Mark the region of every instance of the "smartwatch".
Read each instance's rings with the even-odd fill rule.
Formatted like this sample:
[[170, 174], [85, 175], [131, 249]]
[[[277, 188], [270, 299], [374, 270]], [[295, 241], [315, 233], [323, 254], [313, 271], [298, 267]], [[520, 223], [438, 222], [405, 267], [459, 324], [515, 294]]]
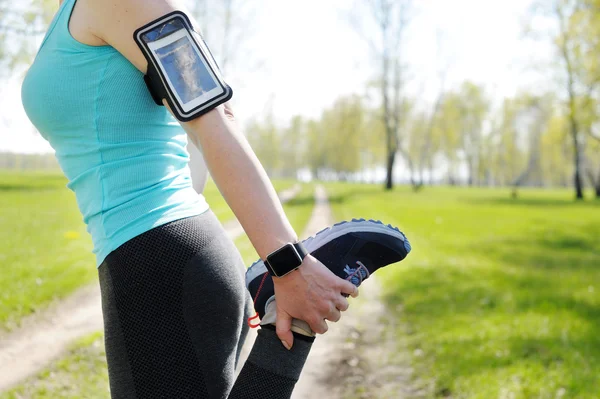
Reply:
[[295, 243], [287, 243], [282, 247], [267, 256], [264, 263], [266, 266], [271, 276], [278, 277], [284, 276], [299, 267], [308, 253], [301, 242]]

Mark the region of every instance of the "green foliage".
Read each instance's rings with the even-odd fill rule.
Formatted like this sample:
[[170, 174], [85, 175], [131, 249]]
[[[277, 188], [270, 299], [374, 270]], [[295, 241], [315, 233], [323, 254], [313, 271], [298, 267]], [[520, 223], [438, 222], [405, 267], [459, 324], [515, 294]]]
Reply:
[[319, 120], [310, 120], [297, 116], [293, 117], [287, 128], [276, 127], [272, 116], [268, 116], [262, 121], [252, 121], [247, 128], [248, 140], [264, 167], [271, 176], [277, 175], [294, 176], [295, 171], [306, 167], [316, 175], [323, 171], [328, 171], [343, 176], [374, 165], [382, 154], [383, 145], [382, 124], [376, 112], [366, 107], [360, 97], [354, 95], [340, 98], [329, 108], [324, 110]]
[[407, 234], [414, 249], [405, 262], [377, 272], [384, 286], [390, 317], [400, 321], [397, 334], [408, 337], [416, 378], [431, 388], [430, 397], [474, 398], [598, 398], [600, 382], [600, 340], [596, 326], [600, 325], [600, 271], [597, 267], [600, 263], [600, 203], [574, 203], [570, 191], [523, 189], [518, 200], [511, 200], [506, 189], [430, 188], [425, 195], [401, 188], [394, 192], [381, 192], [380, 187], [336, 184], [328, 186], [336, 220], [358, 217], [374, 218], [397, 225]]
[[283, 160], [280, 150], [281, 146], [281, 138], [274, 121], [273, 115], [269, 112], [264, 121], [253, 120], [246, 129], [248, 140], [264, 168], [270, 176], [274, 176], [276, 172], [280, 170]]
[[568, 140], [567, 131], [568, 127], [566, 117], [555, 115], [548, 122], [547, 129], [542, 138], [542, 150], [543, 154], [542, 161], [542, 169], [545, 182], [551, 186], [566, 186], [570, 184], [573, 174], [573, 165], [565, 160], [572, 160], [572, 147]]
[[[360, 160], [362, 146], [365, 142], [364, 138], [366, 135], [364, 119], [365, 109], [363, 108], [362, 100], [357, 96], [339, 98], [331, 108], [324, 111], [319, 122], [319, 137], [315, 140], [317, 149], [326, 154], [324, 167], [331, 169], [337, 172], [355, 172], [361, 167]], [[312, 146], [309, 151], [315, 149]]]
[[[482, 179], [480, 175], [481, 165], [484, 160], [482, 156], [483, 136], [483, 126], [488, 114], [490, 106], [488, 98], [482, 87], [470, 82], [464, 82], [458, 90], [445, 94], [438, 122], [447, 136], [440, 145], [444, 152], [450, 165], [450, 180], [455, 180], [459, 161], [465, 161], [468, 169], [468, 178], [469, 184], [479, 184]], [[459, 158], [458, 153], [463, 154], [463, 159]]]

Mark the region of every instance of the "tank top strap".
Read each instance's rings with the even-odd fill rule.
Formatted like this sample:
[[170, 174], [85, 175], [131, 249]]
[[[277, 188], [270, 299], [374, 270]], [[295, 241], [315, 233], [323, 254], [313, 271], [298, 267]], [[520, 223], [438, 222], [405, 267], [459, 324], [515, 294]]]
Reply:
[[102, 51], [113, 48], [107, 45], [101, 46], [94, 46], [83, 43], [80, 42], [73, 37], [69, 29], [69, 23], [77, 0], [64, 0], [59, 9], [50, 27], [41, 48], [52, 33], [54, 40], [63, 47], [70, 48], [74, 48], [78, 50], [93, 51]]
[[67, 21], [68, 21], [75, 3], [75, 0], [64, 0], [60, 5], [49, 26], [43, 39], [39, 49], [41, 50], [51, 36], [56, 35], [54, 32], [58, 27], [58, 34], [60, 35], [63, 30], [62, 27], [67, 26], [64, 20], [66, 17]]

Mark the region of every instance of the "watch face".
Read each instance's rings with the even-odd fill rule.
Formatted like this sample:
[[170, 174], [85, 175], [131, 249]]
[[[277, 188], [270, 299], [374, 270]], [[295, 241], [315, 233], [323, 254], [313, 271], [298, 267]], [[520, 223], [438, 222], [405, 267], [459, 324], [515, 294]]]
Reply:
[[294, 246], [290, 242], [284, 246], [271, 254], [267, 258], [267, 262], [265, 262], [270, 268], [273, 275], [280, 277], [298, 268], [302, 263], [302, 259]]

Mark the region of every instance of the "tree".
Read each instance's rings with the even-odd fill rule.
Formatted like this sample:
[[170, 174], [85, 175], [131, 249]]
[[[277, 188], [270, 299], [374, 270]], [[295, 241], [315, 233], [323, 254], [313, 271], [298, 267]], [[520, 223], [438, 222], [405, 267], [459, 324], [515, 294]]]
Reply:
[[464, 82], [458, 89], [447, 93], [440, 101], [438, 123], [443, 132], [440, 141], [440, 147], [449, 165], [449, 179], [452, 183], [457, 181], [457, 172], [461, 160], [461, 156], [467, 167], [467, 181], [469, 185], [479, 184], [481, 180], [481, 169], [483, 158], [481, 154], [483, 149], [483, 127], [489, 111], [489, 100], [481, 87], [471, 82]]
[[19, 68], [31, 63], [37, 49], [35, 45], [35, 39], [43, 35], [57, 10], [57, 2], [53, 0], [30, 0], [15, 2], [7, 0], [0, 0], [0, 72], [0, 79], [5, 78]]
[[600, 137], [598, 133], [600, 129], [600, 62], [598, 58], [600, 51], [600, 0], [580, 0], [580, 5], [574, 12], [571, 25], [575, 35], [579, 39], [575, 41], [574, 52], [579, 62], [578, 72], [585, 88], [580, 105], [581, 127], [585, 135], [583, 162], [585, 171], [591, 184], [594, 188], [596, 198], [600, 198]]
[[497, 113], [494, 127], [491, 134], [492, 144], [495, 148], [492, 159], [492, 167], [494, 171], [495, 181], [500, 185], [508, 185], [516, 179], [518, 172], [523, 166], [523, 159], [525, 155], [519, 144], [519, 132], [517, 120], [518, 121], [519, 105], [517, 100], [510, 98], [506, 98]]
[[247, 129], [247, 138], [253, 149], [269, 176], [274, 177], [281, 168], [283, 160], [280, 149], [281, 145], [277, 127], [274, 122], [273, 114], [270, 110], [262, 121], [254, 120], [249, 123]]
[[570, 132], [573, 143], [574, 153], [574, 182], [576, 194], [576, 198], [583, 199], [583, 182], [581, 174], [581, 167], [582, 163], [581, 152], [581, 143], [577, 112], [576, 75], [574, 55], [573, 54], [574, 40], [569, 29], [569, 17], [568, 13], [573, 11], [568, 9], [575, 6], [566, 1], [562, 2], [560, 1], [556, 3], [554, 11], [559, 23], [559, 35], [556, 39], [556, 44], [559, 50], [564, 66], [567, 79], [568, 109], [568, 116], [570, 128]]
[[460, 125], [461, 109], [461, 99], [457, 92], [450, 92], [445, 95], [441, 102], [440, 109], [437, 118], [437, 125], [440, 132], [440, 151], [447, 164], [447, 179], [449, 184], [457, 184], [458, 180], [459, 160], [458, 154], [460, 146], [461, 129]]
[[430, 128], [429, 119], [425, 112], [420, 111], [413, 114], [405, 113], [406, 139], [401, 152], [404, 158], [407, 162], [410, 176], [410, 180], [413, 190], [417, 191], [424, 185], [424, 178], [423, 174], [427, 157], [424, 152], [429, 150], [428, 147], [430, 137], [427, 136], [431, 133]]
[[549, 96], [532, 96], [528, 94], [523, 94], [518, 100], [520, 107], [518, 118], [518, 122], [526, 133], [524, 138], [527, 143], [528, 151], [528, 159], [525, 167], [513, 181], [513, 197], [517, 197], [517, 188], [528, 181], [536, 185], [542, 185], [541, 154], [541, 137], [552, 114], [553, 99]]
[[367, 166], [379, 147], [377, 143], [377, 138], [370, 134], [370, 124], [373, 119], [370, 115], [370, 110], [366, 109], [360, 96], [352, 95], [338, 98], [332, 106], [323, 111], [319, 120], [313, 120], [306, 122], [304, 130], [306, 137], [305, 155], [304, 160], [311, 170], [314, 176], [319, 177], [326, 172], [341, 178], [346, 178]]
[[600, 78], [597, 57], [600, 47], [598, 41], [599, 23], [600, 19], [599, 14], [598, 0], [554, 0], [537, 3], [537, 8], [547, 17], [554, 21], [556, 28], [552, 35], [552, 42], [556, 51], [556, 55], [560, 63], [564, 94], [564, 106], [569, 126], [569, 134], [573, 151], [573, 179], [576, 199], [583, 199], [583, 168], [586, 142], [585, 133], [582, 128], [582, 111], [588, 104], [589, 99], [597, 95]]
[[542, 154], [541, 163], [543, 179], [546, 185], [567, 187], [572, 180], [573, 166], [571, 163], [565, 163], [565, 159], [572, 159], [572, 148], [569, 142], [568, 121], [565, 115], [555, 114], [550, 118], [542, 135], [541, 150]]
[[411, 0], [363, 0], [363, 4], [367, 5], [368, 10], [379, 36], [376, 41], [371, 39], [371, 35], [366, 33], [358, 22], [363, 17], [362, 6], [353, 20], [354, 26], [363, 39], [367, 41], [377, 63], [379, 72], [377, 78], [381, 102], [383, 123], [386, 135], [386, 177], [385, 188], [389, 190], [393, 188], [393, 170], [397, 153], [400, 147], [401, 141], [400, 135], [403, 121], [403, 89], [405, 85], [404, 64], [402, 59], [403, 39], [409, 20], [409, 8], [412, 2]]
[[305, 141], [306, 135], [306, 123], [303, 117], [298, 115], [293, 117], [288, 128], [282, 130], [282, 136], [280, 139], [281, 146], [279, 149], [280, 153], [281, 151], [283, 162], [282, 161], [283, 175], [287, 177], [295, 177], [297, 171], [301, 169], [305, 164], [305, 160], [304, 157], [306, 145]]
[[327, 141], [323, 137], [327, 132], [323, 130], [320, 121], [316, 120], [309, 120], [306, 124], [306, 128], [307, 142], [305, 159], [313, 177], [319, 178], [320, 172], [327, 167], [327, 146], [323, 143]]

